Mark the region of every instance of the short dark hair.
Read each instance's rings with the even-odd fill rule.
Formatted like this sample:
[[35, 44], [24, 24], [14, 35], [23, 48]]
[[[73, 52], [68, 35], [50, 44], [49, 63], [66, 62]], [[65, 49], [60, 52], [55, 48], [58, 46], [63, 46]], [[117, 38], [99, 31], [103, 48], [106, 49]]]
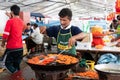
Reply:
[[27, 23], [27, 26], [32, 25], [29, 23]]
[[117, 20], [120, 20], [120, 14], [118, 15], [117, 16]]
[[33, 25], [34, 27], [38, 27], [38, 26], [35, 22]]
[[64, 8], [59, 12], [59, 16], [63, 18], [64, 17], [68, 16], [68, 17], [71, 21], [72, 17], [72, 11], [68, 8]]
[[20, 7], [16, 5], [12, 5], [10, 9], [13, 13], [15, 15], [19, 15], [20, 9]]
[[118, 21], [115, 19], [111, 20], [115, 23]]

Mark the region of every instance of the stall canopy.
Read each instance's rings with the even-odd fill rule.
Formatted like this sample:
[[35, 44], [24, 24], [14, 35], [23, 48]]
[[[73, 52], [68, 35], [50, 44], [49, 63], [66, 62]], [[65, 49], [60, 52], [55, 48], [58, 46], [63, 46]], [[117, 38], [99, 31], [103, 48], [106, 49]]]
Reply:
[[29, 15], [33, 16], [43, 18], [45, 18], [45, 16], [40, 13], [32, 13]]

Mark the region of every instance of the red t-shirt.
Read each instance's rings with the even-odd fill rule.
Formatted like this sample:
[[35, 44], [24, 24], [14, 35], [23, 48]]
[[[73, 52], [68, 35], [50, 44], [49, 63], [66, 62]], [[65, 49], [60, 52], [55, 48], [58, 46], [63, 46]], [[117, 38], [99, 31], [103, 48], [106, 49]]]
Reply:
[[8, 20], [5, 27], [3, 35], [3, 39], [6, 39], [7, 41], [6, 48], [11, 49], [22, 48], [23, 47], [22, 42], [22, 32], [24, 27], [24, 23], [23, 23], [22, 19], [18, 18], [13, 18], [9, 20]]

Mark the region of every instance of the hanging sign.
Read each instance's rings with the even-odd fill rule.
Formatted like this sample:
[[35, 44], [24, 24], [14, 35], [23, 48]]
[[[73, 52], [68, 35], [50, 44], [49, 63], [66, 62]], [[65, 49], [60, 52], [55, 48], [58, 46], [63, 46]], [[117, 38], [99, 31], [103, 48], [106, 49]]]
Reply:
[[120, 14], [120, 0], [116, 0], [116, 6], [115, 4], [116, 13], [119, 14]]

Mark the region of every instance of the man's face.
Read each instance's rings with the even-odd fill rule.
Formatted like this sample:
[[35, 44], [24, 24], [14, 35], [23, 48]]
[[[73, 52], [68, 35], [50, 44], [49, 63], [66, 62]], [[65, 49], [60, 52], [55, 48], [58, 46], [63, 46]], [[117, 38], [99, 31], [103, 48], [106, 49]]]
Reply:
[[60, 22], [63, 28], [65, 28], [69, 25], [71, 20], [68, 18], [68, 16], [64, 17], [62, 18], [61, 16], [60, 18]]
[[29, 25], [27, 27], [29, 30], [31, 26]]

